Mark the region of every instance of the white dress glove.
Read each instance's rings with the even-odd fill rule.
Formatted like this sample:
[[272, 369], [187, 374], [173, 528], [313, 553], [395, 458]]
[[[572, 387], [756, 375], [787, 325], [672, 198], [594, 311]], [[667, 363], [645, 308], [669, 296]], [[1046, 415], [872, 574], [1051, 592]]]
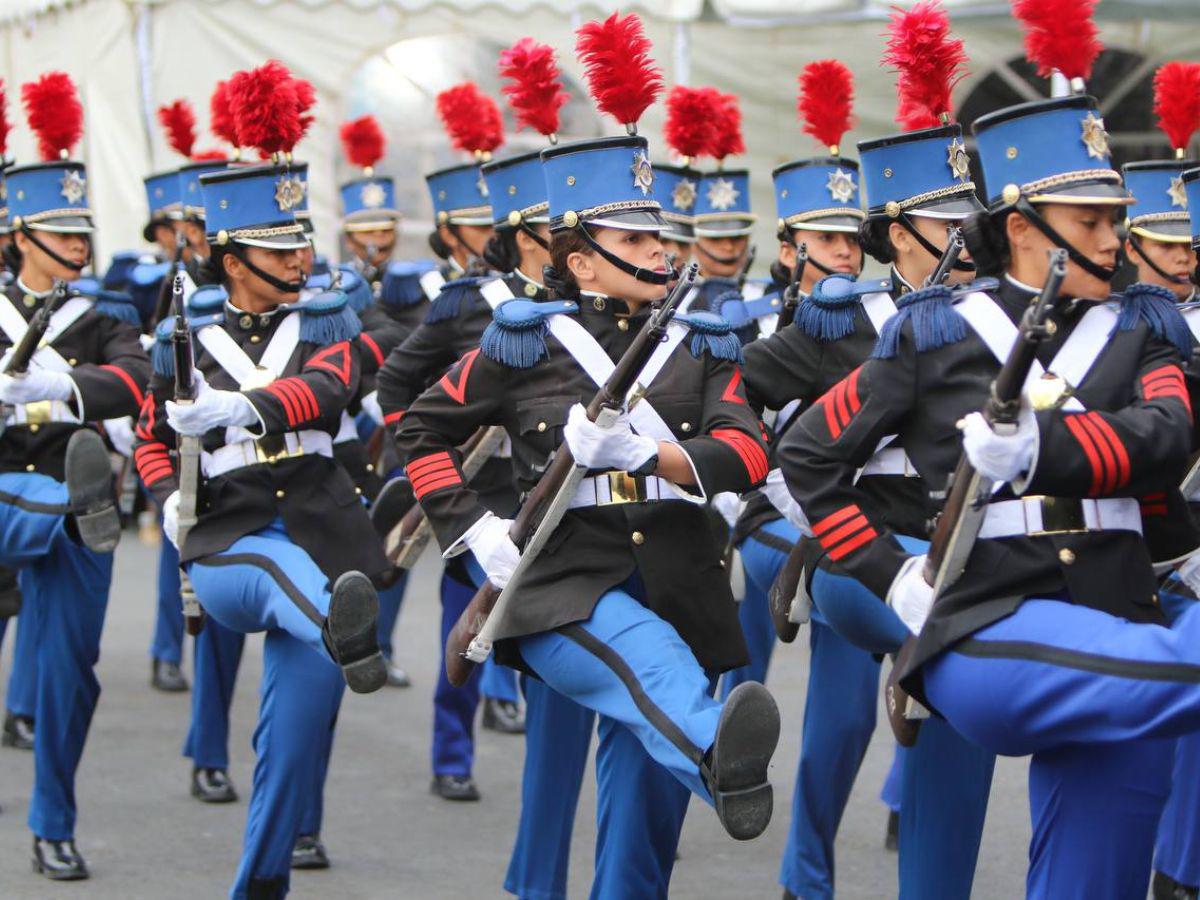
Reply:
[[175, 491], [169, 495], [163, 506], [163, 532], [177, 550], [179, 549], [178, 540], [178, 510], [180, 499], [179, 491]]
[[763, 493], [772, 505], [793, 525], [798, 529], [803, 536], [812, 537], [813, 533], [807, 516], [791, 494], [787, 487], [780, 469], [776, 468], [769, 471], [764, 484], [761, 489]]
[[202, 374], [198, 370], [195, 374], [196, 399], [190, 404], [180, 405], [168, 400], [165, 404], [168, 423], [178, 434], [188, 436], [201, 436], [215, 427], [248, 426], [256, 424], [261, 420], [250, 401], [240, 392], [215, 389], [208, 386]]
[[460, 540], [465, 543], [487, 575], [489, 581], [496, 587], [502, 590], [507, 584], [520, 558], [520, 552], [509, 536], [509, 530], [512, 525], [512, 520], [500, 518], [489, 512], [469, 529]]
[[373, 391], [362, 397], [360, 402], [362, 411], [370, 417], [377, 425], [384, 426], [384, 416], [378, 398], [377, 391]]
[[608, 427], [602, 427], [589, 420], [584, 406], [577, 403], [571, 409], [564, 430], [564, 437], [576, 463], [590, 469], [609, 469], [627, 471], [637, 471], [658, 453], [658, 442], [650, 438], [632, 433], [627, 414], [623, 413]]
[[67, 401], [74, 395], [74, 384], [68, 373], [39, 369], [33, 369], [23, 374], [15, 375], [0, 374], [0, 400], [6, 403], [16, 405], [44, 401]]
[[1200, 598], [1200, 552], [1192, 555], [1179, 566], [1178, 570], [1178, 574], [1180, 578], [1189, 589]]
[[132, 456], [134, 440], [134, 426], [132, 417], [121, 417], [103, 421], [104, 429], [114, 449], [121, 455], [127, 458]]
[[923, 555], [910, 557], [904, 564], [890, 587], [885, 601], [915, 636], [919, 634], [931, 610], [934, 600], [934, 590], [925, 580], [923, 574], [927, 557]]
[[1023, 409], [1019, 417], [1016, 430], [1011, 435], [994, 432], [980, 413], [972, 413], [966, 417], [963, 429], [963, 448], [973, 466], [981, 474], [995, 482], [1013, 482], [1032, 470], [1036, 456], [1038, 441], [1038, 433], [1036, 421], [1032, 413]]

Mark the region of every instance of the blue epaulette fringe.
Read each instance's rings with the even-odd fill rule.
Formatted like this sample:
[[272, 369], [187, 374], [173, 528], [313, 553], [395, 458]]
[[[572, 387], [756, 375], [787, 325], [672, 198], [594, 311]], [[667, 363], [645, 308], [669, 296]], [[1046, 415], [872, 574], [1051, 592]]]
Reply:
[[337, 287], [346, 295], [347, 303], [352, 311], [360, 315], [373, 303], [374, 299], [372, 288], [361, 275], [348, 266], [337, 266], [340, 279]]
[[432, 302], [425, 321], [429, 323], [434, 323], [454, 318], [460, 314], [463, 300], [475, 294], [481, 279], [471, 277], [450, 281], [445, 284], [439, 294]]
[[155, 329], [155, 339], [150, 353], [153, 370], [156, 374], [166, 378], [173, 378], [175, 373], [174, 362], [174, 354], [172, 342], [172, 335], [176, 316], [168, 316], [158, 323]]
[[1157, 337], [1170, 343], [1177, 349], [1184, 360], [1190, 360], [1192, 355], [1192, 334], [1185, 320], [1178, 310], [1174, 294], [1164, 287], [1142, 283], [1137, 283], [1128, 287], [1121, 298], [1121, 307], [1116, 328], [1120, 331], [1129, 331], [1135, 328], [1139, 320], [1143, 320]]
[[700, 358], [706, 351], [716, 359], [727, 360], [740, 364], [743, 360], [741, 342], [728, 321], [715, 313], [704, 311], [698, 311], [675, 317], [676, 321], [687, 326], [690, 330], [689, 349], [694, 357]]
[[815, 293], [803, 298], [797, 306], [793, 322], [804, 334], [821, 343], [833, 342], [849, 336], [854, 331], [856, 310], [862, 300], [856, 293], [843, 297], [826, 299]]
[[546, 339], [549, 329], [548, 316], [555, 314], [576, 312], [577, 304], [566, 301], [537, 302], [521, 299], [513, 299], [500, 304], [493, 313], [493, 320], [486, 328], [481, 338], [480, 347], [482, 354], [493, 361], [511, 368], [522, 369], [531, 368], [549, 355]]
[[331, 344], [356, 338], [361, 332], [361, 321], [357, 313], [350, 307], [345, 294], [339, 291], [319, 295], [299, 305], [298, 311], [301, 316], [300, 341], [321, 345]]
[[917, 290], [901, 297], [897, 302], [898, 312], [884, 324], [872, 354], [873, 358], [888, 359], [897, 356], [900, 335], [904, 324], [911, 321], [916, 351], [921, 352], [937, 349], [964, 339], [967, 334], [967, 322], [953, 306], [953, 292], [946, 285], [936, 285]]
[[141, 326], [141, 317], [137, 308], [125, 295], [114, 295], [110, 292], [101, 292], [96, 298], [94, 306], [95, 311], [99, 313], [137, 327]]

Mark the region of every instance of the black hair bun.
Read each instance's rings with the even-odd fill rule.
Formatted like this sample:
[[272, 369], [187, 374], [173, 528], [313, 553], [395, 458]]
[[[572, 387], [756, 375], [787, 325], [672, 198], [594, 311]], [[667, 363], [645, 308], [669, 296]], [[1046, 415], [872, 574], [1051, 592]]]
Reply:
[[979, 276], [999, 276], [1008, 264], [1009, 251], [1004, 225], [1010, 210], [1006, 210], [1002, 213], [997, 215], [984, 211], [973, 213], [962, 221], [961, 230], [965, 246], [975, 264]]
[[860, 225], [858, 235], [859, 244], [864, 252], [880, 263], [886, 265], [894, 261], [895, 257], [889, 236], [891, 220], [887, 219], [874, 218], [863, 221]]

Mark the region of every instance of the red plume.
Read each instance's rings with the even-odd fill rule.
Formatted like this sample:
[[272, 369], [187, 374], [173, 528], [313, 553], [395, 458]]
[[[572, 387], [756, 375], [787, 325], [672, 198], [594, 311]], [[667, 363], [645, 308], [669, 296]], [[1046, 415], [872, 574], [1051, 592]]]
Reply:
[[191, 104], [185, 99], [179, 99], [170, 104], [159, 107], [157, 111], [158, 120], [165, 130], [169, 145], [177, 152], [185, 157], [191, 157], [196, 137], [196, 119]]
[[78, 98], [75, 86], [68, 75], [62, 72], [51, 72], [42, 75], [37, 81], [27, 83], [22, 86], [22, 98], [30, 128], [37, 134], [39, 154], [44, 161], [55, 160], [67, 155], [83, 134], [83, 109]]
[[1163, 64], [1156, 72], [1154, 78], [1155, 103], [1154, 110], [1158, 117], [1158, 125], [1168, 137], [1172, 147], [1182, 155], [1200, 125], [1200, 63], [1189, 63], [1174, 61]]
[[1039, 76], [1048, 77], [1056, 69], [1069, 79], [1086, 79], [1090, 77], [1095, 59], [1104, 48], [1092, 17], [1097, 0], [1013, 0], [1014, 15], [1024, 24], [1026, 56], [1035, 65]]
[[798, 78], [800, 90], [797, 105], [798, 113], [803, 125], [803, 131], [834, 152], [852, 124], [853, 90], [853, 77], [849, 68], [836, 59], [814, 61], [803, 68]]
[[214, 149], [194, 152], [191, 158], [193, 162], [198, 162], [219, 161], [224, 162], [228, 160], [227, 154], [222, 151]]
[[883, 62], [892, 67], [897, 74], [898, 107], [896, 119], [906, 130], [936, 127], [952, 112], [951, 93], [955, 85], [966, 76], [965, 66], [967, 58], [962, 41], [951, 37], [949, 18], [938, 0], [924, 0], [908, 10], [895, 9], [892, 14]]
[[2, 78], [0, 81], [0, 163], [6, 158], [8, 137], [11, 127], [7, 112], [7, 97], [6, 86]]
[[529, 127], [548, 137], [555, 135], [560, 127], [559, 109], [568, 101], [570, 95], [562, 90], [561, 72], [554, 57], [554, 49], [526, 36], [499, 55], [500, 77], [511, 80], [501, 88], [515, 114], [518, 128]]
[[234, 147], [239, 147], [237, 133], [232, 112], [229, 101], [229, 82], [219, 80], [210, 99], [210, 128], [215, 135]]
[[[315, 119], [314, 115], [308, 114], [316, 102], [316, 94], [312, 84], [308, 80], [296, 78], [293, 82], [297, 96], [297, 112], [299, 117], [300, 133], [297, 143], [304, 138]], [[285, 152], [291, 152], [295, 145], [284, 148]]]
[[716, 110], [720, 95], [714, 88], [694, 88], [676, 84], [671, 90], [666, 101], [667, 114], [664, 129], [665, 140], [675, 154], [687, 160], [693, 159], [707, 152], [715, 137], [714, 133]]
[[295, 81], [286, 67], [276, 60], [270, 60], [258, 68], [237, 73], [229, 80], [228, 95], [230, 108], [232, 112], [239, 146], [254, 147], [267, 156], [288, 150], [297, 143], [302, 133], [298, 94]]
[[454, 147], [476, 155], [488, 154], [503, 144], [503, 122], [498, 106], [491, 98], [483, 94], [473, 82], [464, 82], [438, 94], [436, 98], [437, 110]]
[[717, 92], [714, 113], [714, 127], [708, 153], [721, 163], [727, 156], [741, 154], [746, 151], [741, 128], [742, 117], [737, 96], [733, 94], [724, 94]]
[[650, 55], [651, 45], [644, 32], [641, 20], [635, 13], [622, 18], [617, 12], [604, 21], [586, 23], [577, 30], [576, 53], [584, 67], [590, 90], [600, 110], [632, 130], [642, 114], [655, 100], [664, 89], [662, 73]]
[[384, 133], [375, 117], [371, 115], [365, 115], [357, 119], [343, 123], [340, 128], [339, 133], [346, 159], [354, 165], [365, 169], [372, 167], [384, 156], [386, 141]]

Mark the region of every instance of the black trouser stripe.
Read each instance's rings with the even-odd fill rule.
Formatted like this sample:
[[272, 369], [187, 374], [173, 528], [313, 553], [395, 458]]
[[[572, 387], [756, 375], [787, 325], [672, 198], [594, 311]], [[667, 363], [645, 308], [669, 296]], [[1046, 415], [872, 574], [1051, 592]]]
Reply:
[[618, 653], [576, 623], [559, 627], [559, 632], [598, 658], [613, 671], [624, 684], [639, 711], [666, 739], [699, 767], [703, 762], [704, 751], [694, 745], [677, 725], [646, 694], [633, 671]]
[[1078, 670], [1139, 680], [1169, 682], [1200, 683], [1200, 665], [1181, 663], [1161, 663], [1112, 657], [1061, 648], [1032, 642], [979, 640], [970, 637], [954, 646], [952, 651], [976, 658], [1005, 658], [1030, 660]]
[[196, 560], [197, 564], [217, 567], [222, 566], [251, 565], [263, 569], [274, 579], [288, 597], [300, 610], [308, 618], [319, 627], [323, 626], [325, 619], [307, 597], [286, 575], [275, 561], [263, 555], [251, 553], [234, 553], [230, 554], [215, 554]]
[[0, 491], [0, 503], [12, 505], [30, 512], [54, 515], [67, 515], [70, 511], [70, 506], [66, 504], [49, 504], [32, 501], [18, 495]]
[[766, 531], [765, 528], [761, 528], [750, 534], [747, 539], [755, 541], [769, 548], [785, 554], [790, 554], [796, 544], [784, 538]]

